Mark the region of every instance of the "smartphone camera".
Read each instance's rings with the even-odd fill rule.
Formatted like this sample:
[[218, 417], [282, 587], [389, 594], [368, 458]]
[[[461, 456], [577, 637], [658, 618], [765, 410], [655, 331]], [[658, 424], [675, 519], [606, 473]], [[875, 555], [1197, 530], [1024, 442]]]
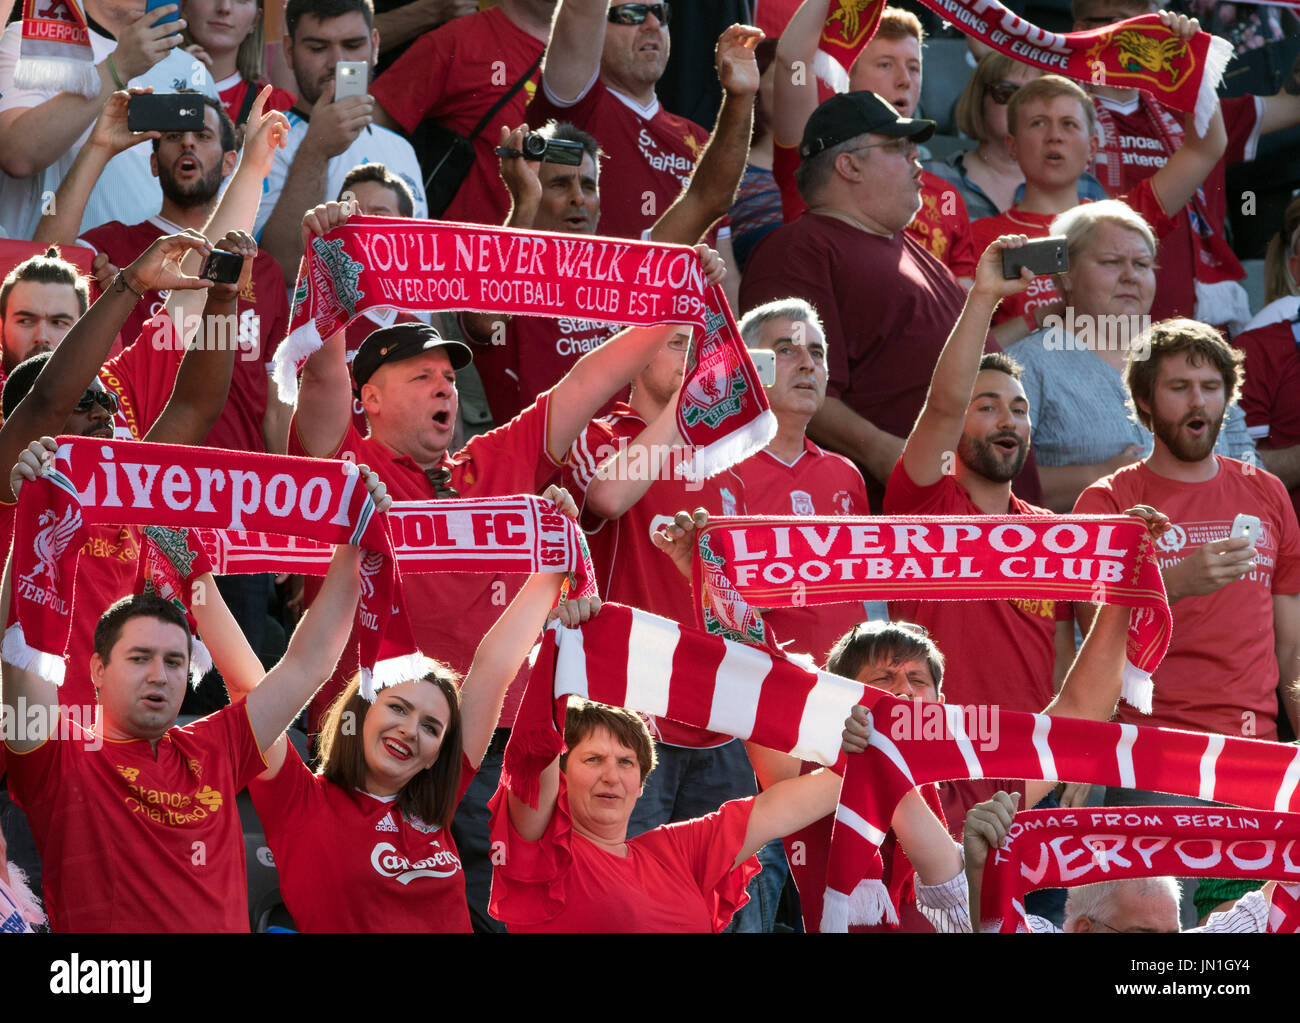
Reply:
[[214, 250], [209, 256], [204, 266], [201, 277], [219, 284], [234, 284], [238, 282], [242, 271], [243, 257], [239, 254], [221, 250]]

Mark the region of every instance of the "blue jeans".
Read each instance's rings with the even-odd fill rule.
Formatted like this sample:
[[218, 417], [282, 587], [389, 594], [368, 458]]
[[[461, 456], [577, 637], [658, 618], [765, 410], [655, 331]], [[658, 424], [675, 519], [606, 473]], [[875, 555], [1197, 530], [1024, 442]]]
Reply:
[[509, 730], [499, 728], [495, 732], [480, 767], [458, 807], [452, 821], [451, 830], [464, 871], [471, 924], [476, 933], [506, 933], [505, 925], [488, 915], [488, 905], [492, 880], [492, 869], [490, 843], [490, 817], [487, 804], [497, 790], [502, 769], [504, 749], [510, 734]]

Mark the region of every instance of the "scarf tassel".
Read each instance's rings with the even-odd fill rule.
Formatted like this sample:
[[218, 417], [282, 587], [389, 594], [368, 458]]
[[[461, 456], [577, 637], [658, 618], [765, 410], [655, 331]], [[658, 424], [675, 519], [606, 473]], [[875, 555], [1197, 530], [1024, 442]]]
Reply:
[[689, 462], [683, 465], [682, 473], [690, 482], [701, 482], [718, 474], [750, 457], [767, 446], [778, 430], [776, 418], [771, 409], [766, 409], [751, 421], [729, 434], [703, 447], [694, 448]]
[[47, 57], [37, 58], [23, 58], [18, 61], [14, 73], [14, 84], [17, 89], [56, 93], [61, 92], [70, 92], [89, 98], [97, 97], [101, 89], [101, 82], [98, 71], [93, 63], [86, 59]]
[[899, 919], [883, 880], [876, 878], [860, 880], [849, 896], [828, 887], [825, 893], [821, 929], [821, 933], [846, 933], [851, 925], [879, 925], [882, 921], [894, 926], [899, 925]]
[[1151, 673], [1143, 670], [1126, 660], [1121, 673], [1121, 696], [1124, 701], [1141, 713], [1152, 714], [1154, 688]]
[[1212, 36], [1206, 56], [1206, 65], [1200, 83], [1194, 110], [1194, 127], [1198, 134], [1203, 137], [1208, 129], [1208, 124], [1219, 101], [1217, 90], [1227, 66], [1234, 56], [1232, 44], [1222, 37]]

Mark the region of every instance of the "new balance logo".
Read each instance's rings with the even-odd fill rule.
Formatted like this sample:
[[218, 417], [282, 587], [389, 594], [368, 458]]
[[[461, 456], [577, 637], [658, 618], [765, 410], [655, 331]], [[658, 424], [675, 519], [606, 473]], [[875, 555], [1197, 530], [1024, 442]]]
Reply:
[[399, 828], [391, 811], [375, 825], [375, 830], [383, 832], [398, 832]]

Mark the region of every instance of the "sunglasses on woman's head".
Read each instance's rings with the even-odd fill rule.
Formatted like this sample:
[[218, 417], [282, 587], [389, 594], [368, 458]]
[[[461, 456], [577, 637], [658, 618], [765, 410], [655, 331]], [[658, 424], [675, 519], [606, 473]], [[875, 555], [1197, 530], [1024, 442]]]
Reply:
[[986, 86], [985, 93], [999, 105], [1006, 105], [1020, 87], [1020, 83], [1004, 82], [998, 82]]
[[669, 23], [671, 12], [669, 3], [663, 2], [654, 4], [636, 3], [619, 4], [611, 7], [608, 12], [608, 21], [615, 24], [626, 25], [639, 25], [644, 23], [649, 15], [653, 14], [660, 23], [665, 26]]
[[88, 413], [96, 403], [106, 411], [109, 416], [115, 416], [118, 410], [118, 401], [114, 393], [96, 388], [88, 388], [75, 406], [74, 411], [79, 414]]

